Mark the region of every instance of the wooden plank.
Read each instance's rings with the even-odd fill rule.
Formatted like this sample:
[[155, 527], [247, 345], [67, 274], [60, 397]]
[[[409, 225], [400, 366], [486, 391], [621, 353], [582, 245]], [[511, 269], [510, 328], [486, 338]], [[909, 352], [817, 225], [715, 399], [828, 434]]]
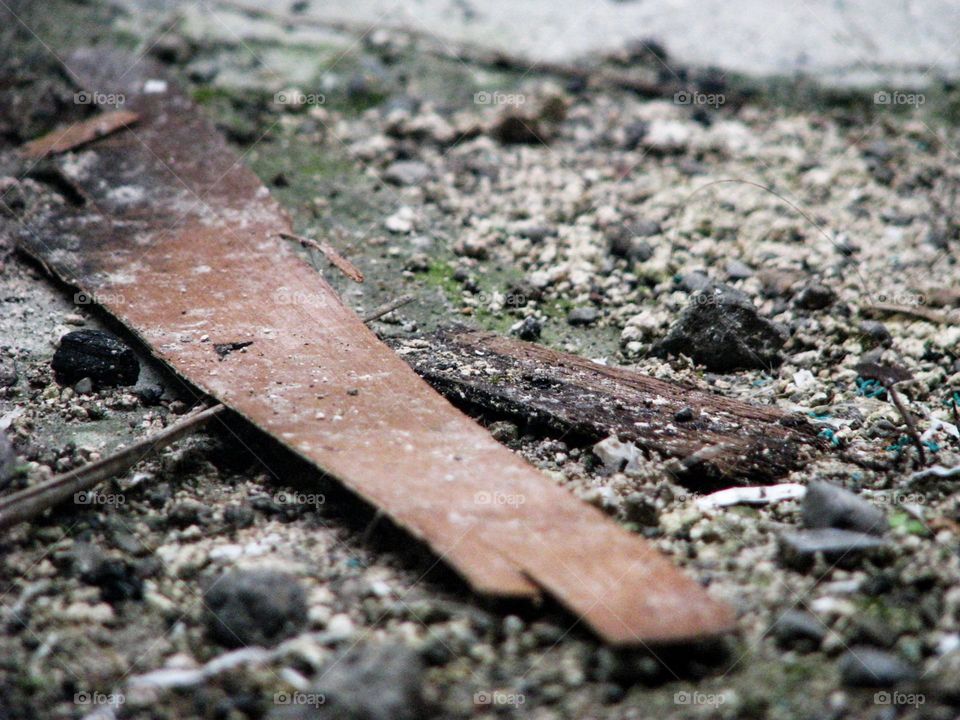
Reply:
[[[552, 432], [593, 442], [613, 434], [631, 440], [646, 451], [684, 461], [681, 480], [695, 486], [713, 486], [771, 481], [800, 466], [806, 453], [816, 445], [815, 432], [802, 416], [788, 414], [774, 407], [754, 405], [691, 387], [653, 378], [631, 370], [594, 363], [582, 357], [490, 333], [454, 328], [440, 330], [422, 342], [394, 341], [394, 345], [421, 376], [454, 403], [548, 427]], [[684, 421], [678, 414], [688, 408], [693, 418]]]
[[[632, 535], [543, 476], [431, 389], [342, 302], [331, 287], [276, 234], [293, 232], [288, 216], [185, 96], [170, 83], [167, 91], [143, 93], [144, 83], [159, 71], [143, 60], [132, 67], [129, 58], [94, 50], [74, 55], [69, 64], [89, 88], [122, 92], [142, 120], [136, 129], [106, 138], [86, 150], [83, 163], [54, 161], [89, 201], [80, 207], [53, 202], [31, 208], [17, 237], [19, 246], [64, 279], [97, 299], [175, 372], [335, 478], [426, 543], [478, 592], [499, 597], [537, 597], [545, 589], [610, 643], [621, 644], [680, 641], [727, 632], [733, 625], [732, 609], [716, 601], [641, 538]], [[217, 354], [215, 346], [250, 342], [243, 353]]]

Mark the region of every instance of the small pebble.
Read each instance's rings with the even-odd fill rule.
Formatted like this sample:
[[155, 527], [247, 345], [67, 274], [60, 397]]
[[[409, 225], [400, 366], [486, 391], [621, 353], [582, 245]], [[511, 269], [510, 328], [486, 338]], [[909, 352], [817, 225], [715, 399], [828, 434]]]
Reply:
[[567, 322], [573, 326], [585, 326], [593, 324], [599, 317], [599, 313], [596, 308], [587, 306], [575, 308], [570, 311], [567, 316]]
[[843, 684], [850, 687], [894, 687], [915, 680], [917, 676], [915, 669], [893, 654], [871, 647], [859, 646], [850, 649], [839, 659], [838, 666]]
[[882, 535], [888, 530], [889, 524], [883, 511], [857, 495], [843, 488], [821, 481], [812, 481], [808, 485], [803, 502], [802, 513], [803, 523], [806, 528], [835, 528], [877, 535]]
[[304, 590], [296, 578], [281, 572], [266, 570], [230, 571], [216, 579], [204, 593], [206, 627], [212, 638], [225, 647], [231, 648], [252, 645], [269, 647], [301, 630], [307, 623], [307, 610]]

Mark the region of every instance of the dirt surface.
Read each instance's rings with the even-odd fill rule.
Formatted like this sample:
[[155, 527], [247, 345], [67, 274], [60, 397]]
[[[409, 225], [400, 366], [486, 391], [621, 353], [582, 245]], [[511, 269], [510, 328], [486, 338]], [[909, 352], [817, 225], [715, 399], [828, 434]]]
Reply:
[[[228, 418], [142, 464], [133, 472], [31, 524], [4, 532], [0, 576], [0, 718], [152, 718], [379, 717], [689, 718], [956, 717], [960, 671], [960, 499], [955, 480], [928, 470], [960, 465], [954, 401], [959, 401], [956, 190], [958, 135], [950, 92], [919, 98], [828, 93], [806, 84], [760, 88], [702, 82], [690, 97], [650, 97], [541, 72], [435, 57], [404, 34], [293, 27], [162, 8], [136, 17], [109, 4], [54, 1], [41, 10], [26, 3], [0, 25], [0, 139], [3, 151], [90, 113], [50, 54], [97, 41], [164, 58], [294, 218], [298, 232], [330, 241], [364, 272], [365, 284], [351, 284], [317, 255], [309, 259], [362, 312], [410, 291], [418, 300], [374, 324], [379, 333], [405, 341], [457, 320], [502, 333], [532, 333], [549, 346], [809, 417], [830, 449], [784, 481], [828, 480], [880, 508], [890, 526], [877, 549], [796, 561], [784, 547], [804, 523], [801, 500], [704, 510], [700, 488], [678, 486], [667, 459], [643, 456], [622, 471], [589, 445], [488, 416], [491, 433], [560, 484], [644, 536], [739, 613], [739, 633], [714, 646], [613, 652], [557, 607], [484, 605], [433, 559], [333, 485], [319, 480], [260, 436]], [[3, 492], [35, 483], [172, 422], [199, 398], [142, 356], [136, 388], [61, 388], [49, 367], [58, 339], [71, 329], [104, 327], [95, 305], [54, 284], [14, 251], [3, 234], [0, 380], [0, 424], [19, 456]], [[728, 373], [654, 350], [712, 282], [728, 284], [785, 337], [776, 359]], [[857, 368], [865, 360], [904, 367], [913, 379], [897, 387], [923, 438], [925, 468], [889, 392]], [[3, 165], [4, 223], [16, 222], [19, 194], [51, 183], [42, 166]], [[610, 68], [655, 78], [659, 60], [626, 51], [605, 61]], [[223, 573], [265, 568], [282, 575], [227, 577]]]

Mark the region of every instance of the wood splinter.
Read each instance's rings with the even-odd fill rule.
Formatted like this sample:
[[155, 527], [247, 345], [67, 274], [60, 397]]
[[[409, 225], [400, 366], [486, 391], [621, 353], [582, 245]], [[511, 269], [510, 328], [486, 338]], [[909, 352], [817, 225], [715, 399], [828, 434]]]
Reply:
[[298, 242], [304, 247], [319, 251], [325, 256], [327, 260], [351, 280], [358, 283], [364, 283], [364, 277], [362, 273], [354, 264], [344, 257], [326, 241], [316, 241], [303, 236], [284, 232], [277, 233], [281, 238]]
[[111, 134], [136, 123], [139, 119], [139, 115], [133, 112], [117, 110], [100, 114], [74, 124], [66, 128], [60, 128], [23, 145], [19, 151], [24, 158], [37, 159], [70, 151], [93, 141]]

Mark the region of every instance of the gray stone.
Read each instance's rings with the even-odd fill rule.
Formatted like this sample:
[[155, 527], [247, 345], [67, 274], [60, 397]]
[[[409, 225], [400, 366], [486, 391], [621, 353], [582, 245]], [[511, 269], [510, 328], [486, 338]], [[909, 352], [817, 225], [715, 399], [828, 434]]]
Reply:
[[915, 669], [893, 654], [872, 647], [858, 646], [845, 653], [837, 663], [843, 684], [850, 687], [892, 687], [913, 681], [918, 677]]
[[430, 169], [425, 163], [418, 161], [396, 161], [387, 167], [383, 174], [383, 179], [389, 183], [400, 186], [410, 186], [419, 184], [425, 180], [430, 176]]
[[425, 708], [422, 692], [424, 669], [420, 656], [411, 649], [401, 645], [385, 644], [369, 644], [354, 647], [332, 661], [319, 672], [320, 679], [312, 691], [323, 696], [323, 703], [318, 706], [314, 717], [323, 720], [415, 720], [424, 717]]
[[557, 230], [555, 227], [539, 225], [533, 225], [522, 228], [518, 230], [518, 234], [534, 243], [544, 242], [548, 237], [557, 236]]
[[754, 275], [754, 270], [739, 260], [730, 260], [725, 267], [725, 271], [729, 280], [737, 280], [746, 279]]
[[592, 325], [599, 317], [599, 313], [596, 308], [587, 306], [585, 307], [578, 307], [571, 310], [567, 316], [567, 321], [570, 325], [579, 326]]
[[808, 485], [802, 508], [803, 525], [807, 528], [834, 528], [876, 535], [882, 535], [888, 530], [889, 524], [883, 511], [857, 495], [843, 488], [821, 481], [813, 481]]
[[610, 254], [616, 257], [621, 257], [638, 262], [645, 262], [653, 256], [653, 247], [638, 233], [633, 231], [631, 227], [622, 224], [611, 227], [607, 233], [607, 241]]
[[654, 354], [663, 357], [672, 354], [684, 354], [711, 370], [723, 372], [744, 368], [769, 368], [780, 363], [780, 351], [786, 340], [786, 333], [778, 326], [759, 315], [747, 296], [728, 286], [712, 282], [703, 290], [696, 293], [664, 338], [653, 347]]
[[13, 478], [16, 472], [18, 465], [16, 453], [11, 442], [4, 431], [0, 430], [0, 489], [5, 488]]
[[845, 566], [854, 565], [866, 555], [887, 547], [887, 543], [874, 535], [832, 528], [821, 528], [782, 534], [779, 542], [780, 558], [783, 565], [790, 568], [803, 571], [808, 569], [813, 565], [818, 554], [822, 554], [825, 560], [830, 563], [841, 563]]
[[704, 291], [717, 284], [705, 273], [700, 271], [695, 271], [684, 274], [680, 280], [680, 285], [682, 289], [689, 293], [693, 294]]
[[809, 613], [798, 610], [789, 610], [778, 617], [773, 627], [772, 633], [779, 645], [784, 648], [811, 651], [819, 647], [826, 635], [826, 628], [816, 617]]
[[270, 646], [297, 633], [307, 624], [307, 612], [305, 592], [299, 582], [293, 577], [284, 573], [266, 570], [231, 571], [217, 579], [204, 593], [206, 627], [211, 636], [224, 647]]
[[0, 388], [11, 387], [15, 385], [19, 379], [19, 375], [13, 361], [7, 358], [0, 358]]
[[79, 395], [90, 394], [93, 390], [93, 381], [88, 377], [80, 379], [74, 386], [74, 391]]

